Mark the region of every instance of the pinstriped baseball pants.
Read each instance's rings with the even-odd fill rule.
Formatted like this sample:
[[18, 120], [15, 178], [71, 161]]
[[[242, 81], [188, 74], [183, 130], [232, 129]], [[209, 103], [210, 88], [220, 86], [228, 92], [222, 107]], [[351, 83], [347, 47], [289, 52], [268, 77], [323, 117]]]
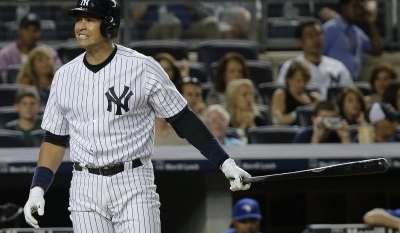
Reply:
[[151, 162], [146, 162], [140, 167], [124, 171], [112, 176], [104, 176], [91, 174], [86, 171], [73, 171], [73, 175], [71, 183], [69, 207], [70, 215], [73, 225], [74, 232], [96, 232], [100, 233], [104, 232], [117, 233], [123, 232], [138, 233], [161, 233], [159, 196], [156, 192], [156, 187], [154, 183], [154, 174]]

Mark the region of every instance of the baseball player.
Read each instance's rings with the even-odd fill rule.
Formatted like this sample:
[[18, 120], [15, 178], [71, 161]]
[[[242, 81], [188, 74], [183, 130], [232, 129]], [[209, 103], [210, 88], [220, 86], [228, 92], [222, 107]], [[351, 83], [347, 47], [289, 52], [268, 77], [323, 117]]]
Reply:
[[68, 145], [73, 168], [70, 190], [69, 209], [74, 232], [134, 232], [157, 233], [161, 232], [160, 221], [159, 199], [154, 182], [154, 175], [151, 157], [153, 150], [155, 117], [165, 118], [174, 128], [179, 135], [184, 138], [200, 151], [211, 163], [220, 168], [229, 180], [232, 191], [249, 189], [250, 185], [241, 182], [242, 177], [251, 177], [248, 173], [238, 167], [207, 129], [200, 119], [193, 113], [159, 64], [151, 58], [123, 46], [113, 43], [112, 38], [117, 37], [120, 23], [120, 6], [115, 0], [78, 0], [76, 7], [67, 13], [76, 19], [74, 30], [77, 42], [87, 51], [58, 69], [52, 83], [50, 96], [43, 117], [42, 128], [46, 130], [41, 147], [36, 170], [33, 177], [28, 200], [24, 207], [25, 221], [35, 228], [39, 227], [38, 222], [32, 215], [36, 210], [40, 216], [44, 214], [44, 195], [50, 186]]

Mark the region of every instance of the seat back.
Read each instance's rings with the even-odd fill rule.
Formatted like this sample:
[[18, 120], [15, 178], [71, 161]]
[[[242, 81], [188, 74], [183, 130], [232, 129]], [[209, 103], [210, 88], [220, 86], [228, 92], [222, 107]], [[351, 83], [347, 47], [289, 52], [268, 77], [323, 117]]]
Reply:
[[15, 84], [16, 83], [18, 74], [22, 66], [21, 64], [15, 64], [6, 67], [7, 83], [11, 84]]
[[15, 101], [15, 97], [19, 89], [20, 90], [22, 88], [27, 87], [27, 85], [11, 84], [0, 84], [0, 107], [9, 106], [13, 106]]
[[258, 85], [258, 89], [262, 97], [264, 102], [266, 105], [270, 105], [271, 103], [273, 94], [276, 89], [285, 87], [284, 84], [282, 84], [274, 82], [269, 82], [267, 83], [262, 83]]
[[258, 60], [258, 43], [254, 41], [246, 40], [207, 40], [198, 43], [195, 49], [198, 56], [197, 60], [206, 64], [207, 69], [210, 75], [212, 75], [212, 70], [211, 65], [212, 63], [220, 60], [226, 53], [231, 52], [236, 52], [242, 54], [246, 60]]
[[270, 126], [263, 126], [255, 127], [248, 129], [247, 133], [249, 142], [249, 144], [268, 144], [279, 143], [277, 144], [286, 143], [292, 143], [294, 137], [297, 133], [302, 127], [295, 126], [277, 125], [272, 125]]
[[32, 141], [33, 147], [40, 147], [43, 141], [43, 136], [45, 132], [45, 130], [41, 129], [37, 129], [39, 130], [34, 130], [30, 132], [30, 133], [32, 137]]
[[64, 64], [67, 63], [75, 58], [84, 52], [86, 51], [75, 42], [71, 42], [69, 43], [64, 43], [59, 45], [56, 49], [60, 58]]
[[210, 77], [208, 75], [206, 67], [204, 63], [200, 62], [190, 62], [189, 66], [189, 74], [191, 77], [195, 77], [202, 83], [204, 83], [210, 81]]
[[303, 105], [305, 106], [300, 106], [296, 108], [297, 116], [297, 120], [296, 118], [297, 124], [298, 125], [304, 127], [313, 125], [312, 124], [312, 116], [314, 109], [314, 105]]
[[14, 107], [15, 106], [9, 106], [7, 107], [0, 107], [0, 129], [5, 127], [6, 123], [15, 120], [17, 120], [19, 116], [18, 113]]
[[0, 129], [0, 148], [15, 147], [23, 147], [24, 145], [23, 138], [24, 134], [23, 133], [19, 131], [13, 130]]
[[153, 57], [157, 54], [160, 53], [168, 53], [173, 56], [176, 60], [188, 59], [189, 56], [190, 46], [188, 43], [180, 41], [170, 40], [145, 40], [143, 41], [139, 41], [130, 43], [129, 46], [130, 48], [135, 50], [145, 55]]

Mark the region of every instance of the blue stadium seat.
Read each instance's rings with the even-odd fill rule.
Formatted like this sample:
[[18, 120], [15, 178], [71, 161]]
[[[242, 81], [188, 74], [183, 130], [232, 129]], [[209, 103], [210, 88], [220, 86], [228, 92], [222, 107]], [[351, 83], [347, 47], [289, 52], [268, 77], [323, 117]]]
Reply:
[[257, 42], [248, 40], [207, 40], [198, 43], [195, 49], [198, 56], [197, 60], [206, 64], [209, 74], [212, 74], [212, 69], [211, 65], [212, 63], [220, 60], [226, 53], [231, 52], [235, 52], [239, 53], [243, 55], [245, 59], [250, 60], [258, 60], [259, 50], [259, 46]]
[[156, 54], [161, 53], [168, 53], [173, 56], [176, 60], [188, 59], [189, 56], [190, 46], [188, 43], [180, 41], [170, 40], [147, 40], [143, 41], [139, 41], [130, 43], [128, 47], [129, 47], [135, 50], [148, 56], [150, 56], [154, 57]]
[[24, 146], [23, 139], [23, 133], [19, 131], [13, 130], [0, 129], [0, 148], [15, 147], [22, 147]]
[[249, 142], [249, 144], [270, 144], [275, 143], [273, 144], [288, 143], [292, 143], [293, 138], [302, 127], [295, 126], [277, 125], [272, 125], [268, 126], [261, 126], [255, 127], [248, 129], [247, 133]]

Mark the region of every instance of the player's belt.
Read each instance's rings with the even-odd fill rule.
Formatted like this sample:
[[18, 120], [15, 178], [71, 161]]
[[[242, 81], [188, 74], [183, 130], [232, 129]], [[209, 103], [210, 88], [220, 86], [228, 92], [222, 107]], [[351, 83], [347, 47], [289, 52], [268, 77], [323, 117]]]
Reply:
[[86, 167], [88, 166], [83, 167], [78, 163], [74, 163], [73, 166], [76, 171], [81, 171], [85, 170], [90, 173], [98, 175], [109, 176], [111, 176], [119, 173], [123, 171], [131, 169], [136, 168], [142, 165], [142, 163], [140, 159], [136, 159], [128, 162], [122, 162], [106, 166], [93, 168], [95, 167]]

